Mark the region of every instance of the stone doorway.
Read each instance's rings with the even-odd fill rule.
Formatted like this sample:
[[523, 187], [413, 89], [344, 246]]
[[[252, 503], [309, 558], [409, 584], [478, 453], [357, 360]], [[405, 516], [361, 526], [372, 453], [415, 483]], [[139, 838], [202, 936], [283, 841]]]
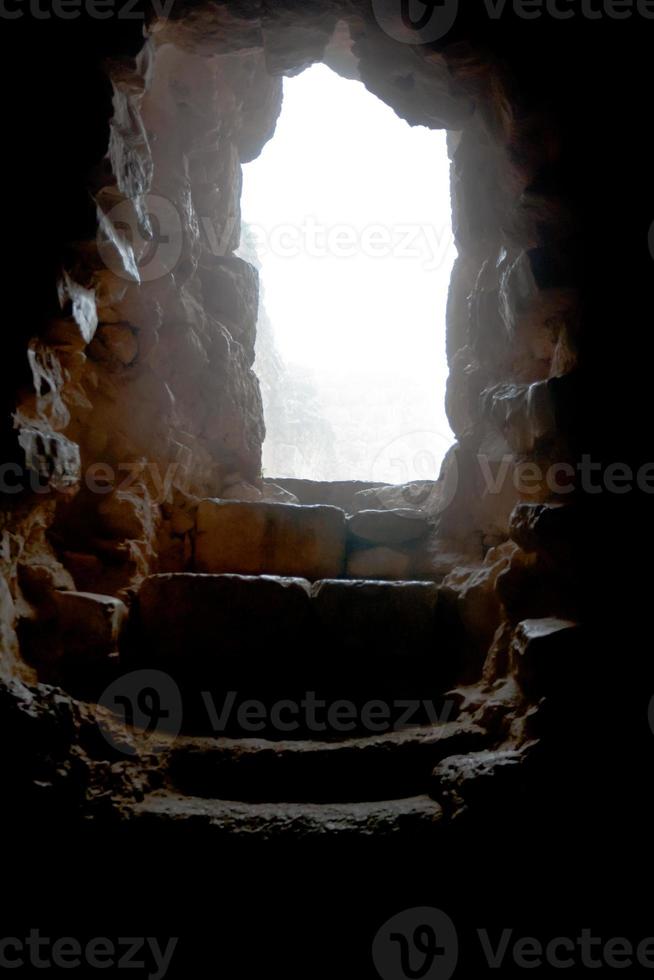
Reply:
[[451, 227], [450, 175], [446, 132], [410, 126], [355, 79], [343, 79], [322, 63], [284, 81], [284, 99], [274, 135], [257, 159], [244, 167], [242, 202], [243, 229], [239, 254], [258, 268], [260, 281], [255, 370], [261, 384], [266, 432], [263, 448], [263, 472], [266, 477], [406, 483], [413, 479], [436, 479], [453, 437], [445, 411], [445, 315], [450, 276], [456, 254]]

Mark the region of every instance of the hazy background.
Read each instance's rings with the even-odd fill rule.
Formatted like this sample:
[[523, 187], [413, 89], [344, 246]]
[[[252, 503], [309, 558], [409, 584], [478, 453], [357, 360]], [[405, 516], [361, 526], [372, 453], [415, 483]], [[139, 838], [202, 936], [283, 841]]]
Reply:
[[357, 82], [343, 79], [321, 64], [284, 83], [284, 105], [275, 135], [258, 159], [244, 168], [242, 254], [261, 268], [262, 294], [255, 368], [262, 384], [267, 433], [264, 449], [264, 475], [330, 479], [368, 479], [395, 482], [436, 475], [445, 450], [452, 440], [443, 405], [447, 368], [445, 356], [445, 307], [452, 264], [456, 254], [452, 243], [448, 161], [444, 132], [411, 127]]

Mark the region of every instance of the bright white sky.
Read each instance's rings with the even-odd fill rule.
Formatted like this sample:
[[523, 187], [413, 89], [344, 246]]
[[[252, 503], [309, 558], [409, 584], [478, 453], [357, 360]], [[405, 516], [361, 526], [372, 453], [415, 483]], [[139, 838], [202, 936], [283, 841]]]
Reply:
[[443, 406], [447, 368], [445, 356], [445, 309], [452, 264], [456, 254], [452, 240], [449, 171], [445, 132], [410, 126], [358, 82], [343, 79], [323, 65], [315, 65], [297, 77], [284, 80], [284, 104], [276, 132], [258, 159], [244, 167], [243, 218], [256, 229], [266, 307], [273, 324], [279, 352], [286, 361], [309, 366], [319, 375], [320, 369], [365, 372], [373, 385], [375, 373], [397, 372], [434, 387], [434, 417], [424, 419], [424, 427], [451, 438]]

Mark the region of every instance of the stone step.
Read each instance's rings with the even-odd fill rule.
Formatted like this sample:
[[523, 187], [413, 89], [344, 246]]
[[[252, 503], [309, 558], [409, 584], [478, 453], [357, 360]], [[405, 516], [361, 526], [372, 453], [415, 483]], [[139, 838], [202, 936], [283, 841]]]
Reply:
[[287, 503], [245, 502], [205, 499], [199, 503], [196, 520], [195, 565], [196, 571], [211, 573], [268, 574], [313, 579], [339, 576], [344, 573], [346, 552], [346, 524], [344, 510], [330, 506], [313, 506]]
[[196, 843], [204, 833], [211, 840], [236, 838], [257, 841], [288, 839], [294, 842], [309, 838], [355, 837], [385, 838], [404, 834], [413, 841], [417, 835], [433, 835], [444, 814], [440, 806], [426, 795], [392, 800], [324, 804], [306, 803], [252, 803], [190, 797], [165, 791], [158, 791], [147, 795], [140, 803], [123, 805], [121, 815], [133, 830], [147, 835], [164, 831], [167, 843], [172, 844], [175, 833]]
[[[460, 646], [446, 605], [439, 602], [439, 588], [432, 583], [322, 580], [311, 586], [307, 580], [270, 576], [211, 575], [172, 573], [152, 576], [145, 580], [130, 615], [129, 640], [122, 657], [124, 667], [160, 669], [173, 676], [184, 695], [185, 720], [203, 719], [203, 731], [217, 732], [215, 723], [208, 728], [208, 703], [220, 712], [230, 691], [235, 697], [231, 721], [236, 724], [243, 702], [254, 699], [268, 706], [287, 699], [299, 706], [310, 692], [327, 700], [331, 709], [336, 701], [346, 700], [355, 707], [357, 723], [365, 722], [358, 708], [376, 698], [388, 706], [392, 723], [395, 703], [409, 697], [428, 699], [432, 711], [441, 719], [442, 695], [456, 678]], [[267, 733], [277, 738], [286, 736], [269, 716]], [[231, 727], [220, 734], [238, 734], [238, 728]], [[301, 737], [301, 725], [293, 736]]]
[[422, 538], [429, 532], [430, 526], [428, 518], [419, 511], [408, 508], [362, 509], [347, 519], [348, 532], [352, 537], [368, 544], [392, 547], [412, 543]]
[[407, 579], [411, 568], [416, 566], [416, 556], [434, 528], [426, 514], [414, 508], [380, 506], [376, 509], [363, 509], [348, 517], [342, 508], [324, 504], [305, 504], [247, 499], [205, 499], [199, 503], [195, 517], [194, 570], [206, 573], [269, 574], [313, 580], [338, 577], [353, 578], [365, 577], [392, 580]]
[[400, 731], [337, 742], [303, 741], [271, 741], [263, 739], [178, 738], [165, 761], [165, 781], [168, 789], [191, 796], [253, 802], [363, 802], [413, 796], [429, 788], [433, 767], [449, 756], [475, 751], [488, 745], [488, 735], [472, 724], [452, 722], [435, 726], [413, 727]]

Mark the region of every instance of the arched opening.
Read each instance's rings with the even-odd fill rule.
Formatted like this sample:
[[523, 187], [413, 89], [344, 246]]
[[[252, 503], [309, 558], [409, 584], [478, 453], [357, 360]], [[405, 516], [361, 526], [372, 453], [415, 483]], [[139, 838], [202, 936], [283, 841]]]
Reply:
[[454, 439], [445, 413], [444, 398], [448, 370], [445, 352], [445, 319], [448, 285], [456, 252], [452, 233], [446, 132], [411, 126], [358, 81], [340, 77], [322, 63], [284, 81], [284, 103], [274, 136], [257, 159], [245, 166], [242, 205], [244, 223], [240, 254], [259, 268], [261, 287], [255, 368], [261, 384], [266, 428], [263, 457], [264, 476], [324, 481], [345, 480], [403, 483], [416, 479], [436, 479], [444, 455]]

